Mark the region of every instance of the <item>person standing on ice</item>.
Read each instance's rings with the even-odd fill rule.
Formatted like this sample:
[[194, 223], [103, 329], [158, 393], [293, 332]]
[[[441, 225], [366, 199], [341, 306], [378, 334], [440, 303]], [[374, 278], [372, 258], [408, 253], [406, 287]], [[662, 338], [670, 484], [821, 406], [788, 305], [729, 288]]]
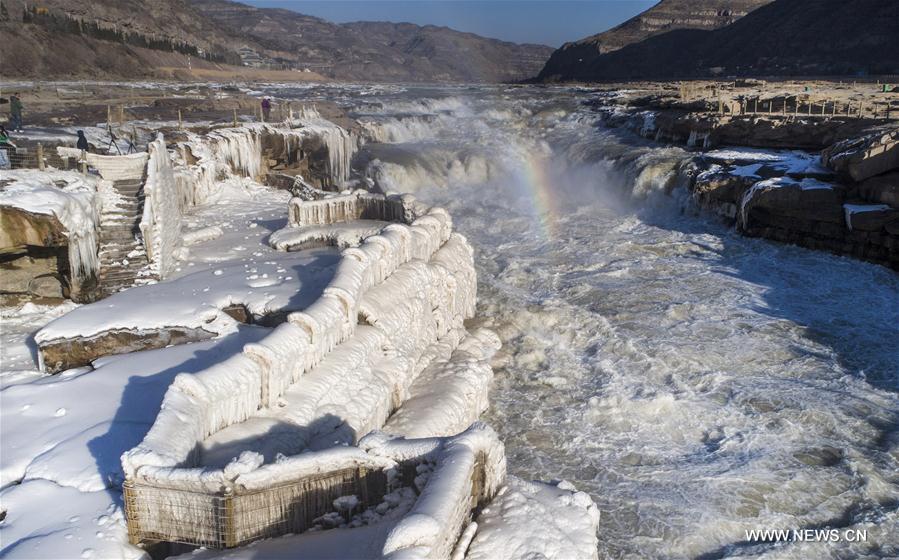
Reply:
[[12, 132], [18, 131], [22, 132], [22, 116], [23, 106], [18, 93], [14, 93], [10, 99], [10, 123]]
[[261, 106], [263, 118], [263, 122], [269, 122], [270, 113], [271, 109], [271, 102], [269, 97], [264, 97], [261, 103]]

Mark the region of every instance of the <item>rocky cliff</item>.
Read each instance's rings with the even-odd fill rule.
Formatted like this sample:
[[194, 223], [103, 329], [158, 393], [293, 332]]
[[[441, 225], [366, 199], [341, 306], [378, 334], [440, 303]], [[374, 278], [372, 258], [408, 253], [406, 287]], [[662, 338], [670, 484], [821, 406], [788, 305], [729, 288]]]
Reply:
[[553, 53], [538, 76], [541, 81], [577, 80], [593, 79], [592, 66], [596, 60], [604, 55], [653, 36], [680, 29], [712, 30], [728, 25], [771, 0], [661, 0], [658, 4], [612, 29], [577, 41], [567, 43]]
[[0, 74], [8, 78], [104, 77], [109, 78], [170, 77], [173, 68], [237, 74], [255, 69], [301, 71], [292, 73], [297, 80], [320, 75], [339, 80], [370, 81], [487, 82], [519, 80], [535, 74], [553, 49], [540, 45], [519, 45], [440, 27], [374, 22], [337, 24], [284, 9], [263, 9], [225, 0], [150, 0], [135, 3], [124, 0], [47, 0], [38, 6], [19, 0], [1, 0], [0, 5], [0, 32], [4, 37], [4, 52], [16, 55], [0, 57]]
[[777, 0], [754, 10], [726, 26], [715, 29], [682, 26], [582, 61], [576, 66], [567, 56], [568, 67], [558, 63], [548, 64], [540, 76], [544, 80], [578, 80], [669, 79], [720, 76], [789, 76], [893, 74], [899, 71], [899, 44], [895, 40], [899, 33], [899, 3], [876, 0]]

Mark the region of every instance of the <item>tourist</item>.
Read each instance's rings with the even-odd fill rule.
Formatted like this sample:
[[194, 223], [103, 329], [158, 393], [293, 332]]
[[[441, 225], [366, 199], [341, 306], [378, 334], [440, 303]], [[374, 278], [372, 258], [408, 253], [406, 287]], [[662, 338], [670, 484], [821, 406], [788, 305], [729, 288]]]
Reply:
[[269, 122], [270, 113], [271, 109], [271, 102], [269, 97], [264, 97], [261, 103], [262, 112], [263, 116], [263, 122]]
[[14, 132], [22, 132], [22, 116], [23, 106], [18, 93], [14, 93], [10, 99], [10, 119], [11, 130]]
[[76, 147], [81, 150], [87, 151], [89, 149], [89, 145], [83, 130], [78, 130], [77, 133], [78, 139], [76, 143]]

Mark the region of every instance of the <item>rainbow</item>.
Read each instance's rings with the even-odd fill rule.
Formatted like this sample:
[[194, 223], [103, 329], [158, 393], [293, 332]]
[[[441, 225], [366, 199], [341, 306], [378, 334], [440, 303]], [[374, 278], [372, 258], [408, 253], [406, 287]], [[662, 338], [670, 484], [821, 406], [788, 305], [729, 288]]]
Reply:
[[549, 240], [556, 239], [558, 234], [558, 225], [561, 215], [558, 205], [559, 193], [553, 191], [553, 183], [547, 171], [547, 159], [539, 154], [530, 154], [524, 159], [523, 174], [523, 183], [527, 190], [535, 215], [538, 219], [542, 233]]

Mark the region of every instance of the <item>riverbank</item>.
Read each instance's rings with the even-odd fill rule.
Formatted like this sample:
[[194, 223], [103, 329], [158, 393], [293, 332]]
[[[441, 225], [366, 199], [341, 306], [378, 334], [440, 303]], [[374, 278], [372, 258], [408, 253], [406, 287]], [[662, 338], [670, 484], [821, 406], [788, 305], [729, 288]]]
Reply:
[[678, 170], [677, 186], [686, 188], [700, 206], [715, 211], [744, 234], [854, 257], [899, 269], [899, 102], [895, 94], [878, 91], [872, 85], [814, 84], [815, 89], [799, 84], [767, 84], [755, 81], [742, 87], [700, 84], [663, 87], [651, 84], [597, 95], [588, 103], [601, 115], [603, 126], [624, 130], [662, 145], [681, 145], [696, 154], [684, 159]]

